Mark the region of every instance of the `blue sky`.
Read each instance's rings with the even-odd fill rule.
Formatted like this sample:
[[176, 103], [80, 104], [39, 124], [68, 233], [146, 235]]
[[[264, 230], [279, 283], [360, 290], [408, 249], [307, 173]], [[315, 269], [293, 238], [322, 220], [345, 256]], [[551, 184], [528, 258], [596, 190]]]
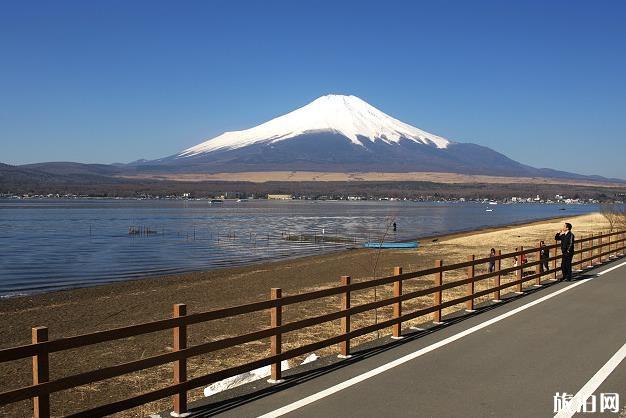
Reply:
[[167, 156], [225, 131], [249, 128], [305, 104], [327, 93], [354, 94], [400, 120], [453, 140], [486, 145], [526, 164], [584, 173], [626, 178], [626, 2], [538, 1], [409, 1], [345, 2], [266, 1], [211, 1], [1, 2], [0, 7], [0, 162], [15, 164], [46, 161], [119, 162]]

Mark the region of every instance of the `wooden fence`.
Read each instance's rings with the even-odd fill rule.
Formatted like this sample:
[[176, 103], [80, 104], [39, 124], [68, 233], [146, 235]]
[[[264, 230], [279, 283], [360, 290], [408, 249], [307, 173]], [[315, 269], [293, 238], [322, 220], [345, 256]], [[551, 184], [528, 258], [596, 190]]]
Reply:
[[[466, 310], [473, 310], [476, 298], [491, 295], [497, 302], [503, 290], [512, 287], [519, 293], [527, 281], [542, 286], [542, 279], [557, 280], [558, 244], [546, 246], [553, 256], [548, 259], [552, 268], [540, 270], [539, 246], [504, 254], [497, 252], [495, 272], [475, 275], [475, 267], [489, 263], [490, 257], [477, 259], [472, 254], [466, 262], [447, 265], [438, 259], [433, 268], [406, 273], [396, 266], [393, 276], [353, 283], [348, 275], [341, 277], [339, 286], [306, 293], [282, 296], [281, 289], [272, 289], [270, 300], [188, 315], [184, 304], [175, 304], [172, 318], [70, 337], [49, 340], [48, 329], [43, 326], [32, 328], [32, 344], [0, 350], [0, 363], [32, 357], [32, 385], [0, 393], [0, 406], [33, 398], [34, 418], [46, 418], [50, 416], [50, 395], [57, 392], [169, 363], [173, 364], [173, 381], [169, 386], [76, 413], [71, 417], [94, 417], [115, 413], [168, 397], [172, 397], [174, 411], [181, 414], [187, 410], [187, 391], [264, 366], [271, 366], [271, 381], [281, 381], [281, 361], [289, 359], [338, 344], [340, 357], [349, 357], [351, 339], [391, 327], [393, 337], [400, 337], [403, 323], [432, 313], [434, 322], [441, 322], [443, 309], [466, 303]], [[138, 360], [64, 377], [50, 381], [49, 376], [49, 355], [52, 353], [169, 329], [173, 329], [173, 351]], [[265, 358], [214, 372], [187, 380], [187, 359], [196, 356], [267, 338], [271, 341], [271, 354]], [[187, 327], [194, 324], [270, 310], [270, 326], [262, 330], [187, 347]], [[577, 239], [573, 264], [583, 269], [624, 254], [625, 232], [615, 232]], [[331, 321], [341, 321], [341, 334], [286, 351], [282, 351], [281, 342], [284, 334]], [[318, 316], [286, 323], [282, 322], [282, 307], [337, 295], [340, 300], [335, 311]], [[355, 306], [351, 306], [351, 292], [384, 285], [393, 285], [393, 297]], [[387, 306], [393, 306], [393, 318], [357, 329], [351, 329], [351, 316]], [[432, 287], [403, 293], [403, 282], [408, 280], [432, 275], [434, 282]], [[403, 312], [403, 302], [432, 294], [433, 305], [409, 312]], [[444, 272], [466, 269], [467, 278], [444, 283]], [[466, 295], [444, 302], [443, 291], [464, 286]], [[501, 260], [515, 257], [522, 261], [522, 256], [534, 259], [502, 270]], [[476, 283], [494, 277], [495, 286], [476, 292]], [[500, 279], [511, 272], [516, 275], [514, 280], [503, 284]]]

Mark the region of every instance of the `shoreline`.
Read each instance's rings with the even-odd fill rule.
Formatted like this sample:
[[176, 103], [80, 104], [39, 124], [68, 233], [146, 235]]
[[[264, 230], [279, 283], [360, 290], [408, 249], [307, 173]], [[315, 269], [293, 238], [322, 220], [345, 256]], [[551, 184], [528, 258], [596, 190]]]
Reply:
[[[0, 275], [0, 301], [9, 299], [132, 281], [204, 272], [215, 269], [250, 266], [301, 257], [318, 256], [360, 246], [371, 237], [373, 241], [380, 240], [381, 230], [385, 230], [384, 219], [377, 216], [396, 217], [401, 225], [397, 234], [388, 229], [385, 241], [403, 241], [439, 237], [481, 230], [488, 227], [501, 227], [515, 219], [515, 224], [545, 220], [560, 214], [559, 205], [528, 203], [495, 207], [495, 214], [482, 212], [487, 206], [482, 202], [449, 202], [445, 203], [413, 202], [335, 202], [301, 201], [260, 203], [252, 208], [265, 212], [277, 210], [278, 218], [262, 214], [259, 219], [269, 219], [268, 223], [256, 224], [253, 217], [231, 224], [233, 212], [219, 224], [206, 220], [197, 221], [192, 218], [197, 206], [208, 212], [203, 202], [189, 202], [190, 211], [177, 218], [147, 218], [149, 223], [158, 232], [148, 241], [133, 245], [122, 237], [132, 219], [126, 222], [123, 217], [135, 210], [133, 204], [118, 206], [117, 201], [109, 200], [107, 204], [95, 204], [96, 214], [124, 208], [123, 212], [114, 212], [111, 226], [97, 217], [88, 219], [81, 215], [76, 219], [83, 223], [70, 222], [53, 214], [47, 222], [57, 222], [66, 233], [37, 231], [23, 222], [24, 228], [8, 236], [8, 270]], [[355, 243], [339, 242], [327, 244], [311, 239], [326, 224], [334, 228], [336, 237], [354, 239]], [[187, 207], [187, 203], [170, 202], [164, 205], [138, 202], [141, 212], [162, 209]], [[567, 214], [584, 214], [598, 209], [594, 203], [568, 206]], [[325, 202], [335, 211], [344, 214], [352, 211], [353, 203], [357, 215], [327, 220]], [[301, 243], [281, 239], [282, 231], [311, 235], [310, 239], [305, 236]], [[238, 229], [237, 239], [220, 242], [219, 236]], [[368, 216], [371, 204], [377, 213], [362, 224], [358, 216]], [[48, 240], [44, 252], [32, 251], [42, 239]], [[314, 217], [301, 220], [292, 216], [301, 211]], [[64, 206], [62, 201], [42, 205]], [[243, 213], [250, 212], [250, 207], [240, 206]], [[196, 242], [196, 227], [201, 230], [200, 237]], [[465, 219], [466, 207], [473, 217]], [[80, 204], [79, 211], [91, 207]], [[229, 212], [235, 204], [231, 202], [231, 207], [221, 211]], [[190, 235], [192, 227], [194, 232], [192, 241]], [[92, 239], [92, 222], [95, 231]]]
[[[68, 288], [54, 289], [45, 291], [23, 292], [17, 292], [17, 294], [10, 294], [0, 295], [0, 314], [4, 302], [22, 298], [35, 298], [43, 296], [90, 289], [97, 290], [98, 288], [115, 287], [143, 281], [156, 281], [185, 279], [189, 276], [224, 273], [229, 274], [236, 273], [240, 270], [252, 269], [256, 267], [270, 267], [274, 264], [278, 265], [317, 258], [340, 254], [345, 252], [364, 251], [373, 251], [359, 246], [353, 246], [332, 250], [319, 254], [300, 255], [272, 260], [263, 260], [233, 267], [224, 267], [184, 271], [179, 273], [153, 275], [140, 272], [136, 273], [137, 277], [127, 278], [106, 283], [93, 285], [87, 284]], [[499, 231], [519, 226], [534, 226], [544, 224], [563, 217], [562, 215], [530, 221], [516, 221], [505, 225], [471, 228], [452, 232], [422, 236], [417, 236], [398, 242], [406, 242], [417, 241], [421, 243], [417, 250], [423, 245], [420, 241], [430, 241], [434, 240], [443, 241], [475, 234]], [[573, 216], [573, 218], [590, 215], [596, 212]]]
[[[358, 246], [336, 249], [320, 254], [314, 254], [289, 257], [273, 260], [265, 260], [233, 267], [225, 267], [193, 270], [177, 273], [161, 275], [143, 275], [139, 272], [137, 277], [114, 281], [102, 284], [78, 286], [69, 288], [37, 292], [21, 292], [15, 295], [0, 295], [0, 313], [2, 309], [3, 301], [12, 300], [19, 298], [30, 298], [47, 295], [91, 289], [121, 286], [127, 284], [145, 281], [153, 281], [186, 279], [186, 276], [194, 276], [200, 274], [216, 274], [222, 272], [226, 274], [257, 267], [269, 267], [274, 264], [279, 265], [300, 260], [305, 261], [309, 259], [321, 258], [346, 252], [361, 251], [373, 251]], [[400, 242], [421, 241], [429, 241], [435, 239], [442, 241], [482, 233], [493, 232], [520, 226], [534, 226], [544, 224], [563, 217], [562, 215], [531, 221], [519, 221], [499, 226], [488, 226], [477, 228], [473, 228], [446, 233], [423, 236], [418, 236]], [[592, 214], [576, 215], [572, 218], [587, 216]]]
[[[55, 295], [65, 299], [75, 293], [80, 297], [84, 293], [107, 293], [114, 292], [119, 289], [121, 291], [144, 284], [148, 286], [155, 284], [167, 284], [181, 280], [186, 281], [202, 280], [201, 276], [211, 276], [246, 274], [251, 270], [267, 270], [273, 267], [282, 268], [291, 264], [332, 258], [345, 253], [378, 251], [359, 247], [350, 247], [330, 251], [326, 253], [289, 257], [275, 260], [255, 262], [241, 266], [204, 269], [171, 274], [151, 276], [150, 275], [122, 280], [98, 285], [90, 285], [40, 292], [27, 293], [16, 295], [0, 295], [0, 314], [4, 311], [4, 305], [11, 304], [24, 300], [45, 299], [56, 299]], [[436, 240], [440, 242], [483, 233], [495, 232], [523, 226], [536, 226], [549, 223], [555, 220], [564, 218], [562, 215], [533, 221], [520, 221], [498, 226], [489, 226], [441, 234], [429, 235], [406, 240], [401, 242], [413, 241], [429, 241]], [[593, 212], [589, 214], [575, 215], [571, 219], [593, 215]], [[424, 245], [420, 242], [417, 251]]]
[[[561, 219], [565, 216], [554, 216], [552, 217], [544, 218], [537, 220], [512, 222], [505, 225], [497, 226], [487, 226], [474, 229], [461, 230], [459, 231], [443, 234], [438, 234], [415, 238], [415, 240], [446, 239], [458, 238], [467, 235], [471, 235], [481, 233], [500, 231], [514, 227], [525, 226], [534, 226], [549, 223], [555, 220]], [[574, 215], [571, 218], [583, 217], [599, 213], [597, 212], [589, 212], [591, 213]]]

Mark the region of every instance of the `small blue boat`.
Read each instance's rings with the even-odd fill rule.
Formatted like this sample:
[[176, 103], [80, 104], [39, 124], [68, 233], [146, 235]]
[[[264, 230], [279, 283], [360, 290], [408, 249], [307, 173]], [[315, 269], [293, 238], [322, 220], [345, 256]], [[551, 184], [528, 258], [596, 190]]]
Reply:
[[363, 244], [363, 248], [387, 249], [405, 249], [416, 248], [419, 246], [419, 242], [417, 241], [415, 242], [368, 242]]

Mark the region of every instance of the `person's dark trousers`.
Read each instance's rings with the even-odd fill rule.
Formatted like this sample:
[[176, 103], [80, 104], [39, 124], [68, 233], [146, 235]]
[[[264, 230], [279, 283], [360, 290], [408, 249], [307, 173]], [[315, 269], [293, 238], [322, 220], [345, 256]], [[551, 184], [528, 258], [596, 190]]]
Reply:
[[565, 280], [570, 281], [572, 278], [572, 265], [573, 255], [562, 254], [562, 259], [561, 265], [562, 275], [562, 279]]

